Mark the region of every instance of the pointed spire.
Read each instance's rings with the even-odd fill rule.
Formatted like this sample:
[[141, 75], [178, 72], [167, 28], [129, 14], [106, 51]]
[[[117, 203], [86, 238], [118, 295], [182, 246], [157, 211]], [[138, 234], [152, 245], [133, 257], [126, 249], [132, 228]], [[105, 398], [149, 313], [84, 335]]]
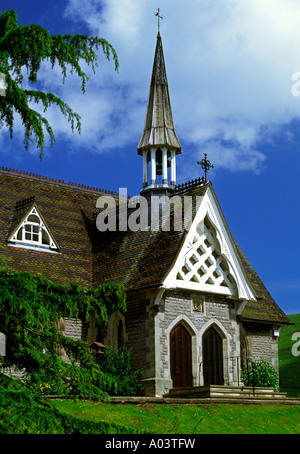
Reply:
[[166, 70], [161, 37], [158, 31], [157, 40], [154, 61], [151, 80], [144, 131], [137, 148], [139, 155], [142, 155], [144, 150], [150, 149], [152, 147], [166, 147], [171, 150], [175, 150], [176, 154], [181, 153], [181, 146], [177, 137], [174, 126], [170, 100]]
[[158, 32], [157, 39], [155, 54], [153, 67], [150, 87], [153, 88], [157, 85], [164, 85], [168, 86], [167, 76], [166, 71], [164, 56], [163, 52], [162, 41], [161, 37], [160, 32]]

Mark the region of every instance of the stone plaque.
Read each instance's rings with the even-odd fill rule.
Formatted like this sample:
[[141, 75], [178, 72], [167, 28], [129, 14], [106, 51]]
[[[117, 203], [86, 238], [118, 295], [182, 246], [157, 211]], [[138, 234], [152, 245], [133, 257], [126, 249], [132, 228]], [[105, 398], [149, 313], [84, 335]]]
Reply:
[[192, 311], [195, 312], [204, 312], [204, 305], [205, 299], [203, 295], [203, 297], [197, 296], [192, 298]]

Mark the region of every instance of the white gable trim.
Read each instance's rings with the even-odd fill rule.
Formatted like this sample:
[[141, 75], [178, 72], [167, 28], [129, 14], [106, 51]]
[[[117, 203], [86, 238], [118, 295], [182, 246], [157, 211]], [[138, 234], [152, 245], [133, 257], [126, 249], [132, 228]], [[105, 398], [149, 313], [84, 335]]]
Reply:
[[[256, 300], [255, 295], [253, 290], [247, 280], [236, 253], [227, 225], [212, 188], [209, 186], [203, 198], [193, 221], [188, 231], [182, 247], [172, 268], [165, 279], [163, 284], [164, 288], [178, 288], [197, 291], [221, 294], [240, 300]], [[209, 283], [204, 283], [204, 280], [198, 275], [193, 274], [191, 263], [195, 259], [198, 263], [194, 266], [201, 273], [199, 267], [202, 259], [200, 256], [202, 252], [205, 259], [209, 258], [208, 268], [203, 265], [203, 270], [207, 278], [211, 272], [209, 266], [215, 271], [215, 275], [208, 279]], [[213, 229], [214, 240], [218, 247], [218, 254], [216, 248], [213, 256], [209, 257], [209, 253], [213, 248], [205, 248], [203, 242], [207, 236], [208, 237]], [[203, 251], [199, 254], [195, 250], [196, 246], [198, 249], [202, 241]], [[208, 223], [212, 226], [212, 230], [209, 230]], [[192, 258], [194, 251], [196, 255]], [[224, 264], [227, 266], [224, 271]]]
[[8, 244], [11, 246], [23, 248], [57, 253], [59, 250], [58, 246], [50, 232], [39, 211], [35, 203], [29, 212], [24, 217], [12, 234], [8, 237]]

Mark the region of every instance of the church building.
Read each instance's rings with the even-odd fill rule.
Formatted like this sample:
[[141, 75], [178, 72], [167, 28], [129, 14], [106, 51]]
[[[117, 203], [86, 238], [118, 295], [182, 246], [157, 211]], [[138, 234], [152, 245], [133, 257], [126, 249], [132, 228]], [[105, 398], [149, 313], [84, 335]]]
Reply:
[[[13, 169], [2, 168], [0, 176], [0, 256], [13, 269], [43, 275], [59, 284], [75, 283], [89, 287], [111, 282], [123, 283], [127, 294], [127, 310], [125, 314], [112, 315], [107, 327], [98, 327], [92, 317], [88, 324], [74, 319], [65, 319], [64, 335], [85, 339], [89, 346], [96, 342], [106, 345], [117, 344], [125, 348], [132, 347], [132, 364], [135, 369], [144, 368], [141, 380], [145, 396], [164, 396], [173, 388], [197, 387], [211, 384], [237, 386], [241, 384], [241, 370], [250, 359], [265, 359], [278, 370], [278, 338], [280, 326], [292, 323], [275, 302], [230, 232], [211, 182], [204, 178], [181, 184], [176, 182], [176, 166], [180, 164], [181, 146], [174, 126], [161, 36], [158, 32], [144, 129], [137, 147], [137, 153], [141, 162], [141, 197], [148, 202], [148, 225], [138, 229], [99, 230], [99, 198], [106, 196], [118, 202], [120, 196], [113, 192], [27, 173]], [[164, 201], [174, 201], [154, 214], [151, 201], [156, 197]], [[168, 229], [161, 219], [165, 207], [169, 206]], [[154, 229], [150, 221], [152, 214], [158, 215], [158, 227]], [[206, 156], [202, 163], [206, 172], [210, 166]], [[127, 217], [134, 212], [128, 208]]]

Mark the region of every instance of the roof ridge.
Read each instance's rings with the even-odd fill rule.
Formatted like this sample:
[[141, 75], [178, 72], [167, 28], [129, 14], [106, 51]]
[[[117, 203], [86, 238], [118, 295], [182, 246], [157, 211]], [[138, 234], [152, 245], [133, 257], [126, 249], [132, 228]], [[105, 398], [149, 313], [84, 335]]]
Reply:
[[184, 182], [175, 186], [174, 194], [177, 194], [181, 192], [184, 192], [189, 189], [192, 189], [205, 186], [207, 182], [204, 177], [200, 177], [193, 180], [189, 180], [191, 181]]
[[81, 190], [85, 190], [93, 192], [100, 192], [108, 194], [115, 196], [119, 196], [119, 192], [111, 190], [99, 188], [92, 186], [81, 184], [82, 183], [70, 182], [66, 183], [63, 179], [57, 179], [50, 177], [45, 176], [32, 172], [10, 168], [2, 166], [0, 168], [0, 172], [4, 171], [15, 175], [36, 180], [43, 181], [47, 183], [54, 183], [61, 186], [66, 187], [72, 187]]

